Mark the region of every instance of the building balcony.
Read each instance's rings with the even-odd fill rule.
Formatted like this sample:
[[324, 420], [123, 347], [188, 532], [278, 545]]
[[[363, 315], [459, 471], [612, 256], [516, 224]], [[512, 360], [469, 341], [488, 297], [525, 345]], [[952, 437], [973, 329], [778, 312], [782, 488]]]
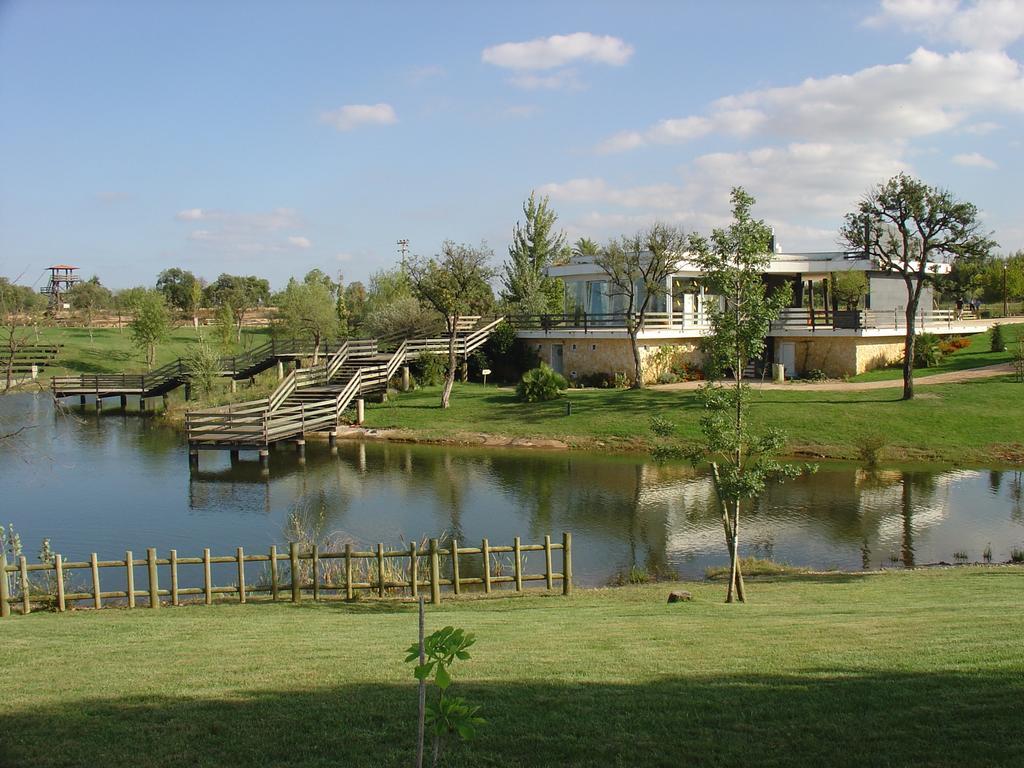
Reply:
[[[629, 327], [638, 327], [639, 321], [638, 313], [588, 313], [583, 311], [563, 314], [541, 314], [508, 316], [507, 320], [515, 327], [519, 335], [526, 338], [538, 338], [550, 335], [571, 337], [578, 336], [613, 337], [627, 335]], [[686, 313], [648, 312], [644, 319], [643, 325], [639, 327], [639, 335], [644, 338], [698, 337], [704, 335], [710, 326], [704, 313]]]

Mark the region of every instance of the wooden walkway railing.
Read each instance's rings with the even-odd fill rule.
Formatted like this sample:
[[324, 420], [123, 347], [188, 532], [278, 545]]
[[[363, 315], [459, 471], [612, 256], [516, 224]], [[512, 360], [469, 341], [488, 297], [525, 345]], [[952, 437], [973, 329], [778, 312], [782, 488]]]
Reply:
[[[260, 449], [262, 459], [270, 443], [302, 437], [308, 432], [333, 431], [344, 412], [358, 396], [386, 390], [388, 382], [411, 357], [422, 354], [448, 354], [450, 341], [446, 338], [405, 339], [385, 362], [375, 363], [371, 360], [379, 354], [377, 340], [351, 341], [341, 345], [335, 353], [317, 365], [292, 371], [268, 398], [214, 408], [186, 412], [185, 422], [191, 456], [197, 458], [197, 451], [203, 449]], [[499, 317], [457, 338], [455, 344], [456, 356], [464, 358], [485, 343], [490, 334], [503, 318]], [[317, 400], [292, 400], [306, 387], [332, 387], [336, 385], [337, 389]], [[347, 362], [359, 366], [342, 385], [335, 381]]]
[[[442, 547], [438, 539], [431, 539], [425, 549], [413, 542], [407, 549], [386, 549], [382, 542], [372, 550], [356, 550], [348, 543], [342, 551], [321, 551], [316, 545], [304, 548], [293, 542], [286, 553], [271, 545], [267, 554], [246, 554], [240, 546], [233, 555], [213, 556], [207, 547], [200, 557], [179, 557], [176, 550], [170, 550], [167, 557], [158, 557], [155, 547], [146, 550], [146, 558], [137, 558], [128, 550], [123, 560], [99, 560], [94, 552], [87, 561], [66, 562], [57, 554], [52, 563], [28, 563], [24, 556], [8, 566], [6, 556], [0, 557], [0, 619], [10, 616], [14, 607], [23, 615], [31, 613], [35, 604], [64, 613], [78, 602], [87, 602], [94, 608], [102, 608], [105, 601], [116, 600], [135, 609], [140, 597], [149, 608], [158, 609], [163, 602], [181, 606], [183, 597], [195, 597], [210, 606], [215, 595], [231, 595], [243, 604], [258, 594], [297, 603], [310, 596], [313, 600], [336, 599], [354, 600], [361, 591], [381, 597], [409, 595], [415, 597], [428, 590], [432, 603], [440, 604], [444, 590], [457, 597], [469, 586], [490, 594], [498, 585], [509, 584], [515, 592], [523, 592], [525, 583], [540, 582], [550, 591], [558, 580], [564, 596], [572, 593], [572, 536], [565, 531], [559, 544], [546, 535], [541, 544], [523, 544], [517, 536], [511, 545], [491, 546], [485, 537], [479, 547], [462, 547], [454, 538]], [[202, 587], [181, 587], [181, 568], [202, 566]], [[124, 589], [102, 590], [101, 571], [112, 569], [123, 575]], [[234, 584], [214, 585], [213, 565], [233, 564]], [[543, 553], [543, 571], [530, 573], [526, 570], [527, 552]], [[80, 591], [71, 591], [70, 571], [85, 571], [89, 577]], [[249, 581], [246, 566], [255, 563], [264, 567], [263, 579]], [[505, 553], [511, 556], [511, 574], [492, 559]], [[553, 552], [562, 552], [561, 572], [553, 569]], [[141, 584], [136, 581], [137, 568], [145, 568]], [[462, 575], [465, 570], [475, 573], [474, 562], [479, 563], [479, 575]], [[32, 576], [43, 576], [47, 584], [41, 585]], [[165, 569], [166, 581], [161, 586], [160, 569]]]

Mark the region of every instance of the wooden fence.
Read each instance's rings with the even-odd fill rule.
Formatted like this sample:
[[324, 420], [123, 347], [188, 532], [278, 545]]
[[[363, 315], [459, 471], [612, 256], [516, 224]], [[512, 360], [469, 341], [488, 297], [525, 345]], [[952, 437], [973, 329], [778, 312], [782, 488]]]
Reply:
[[[298, 604], [308, 595], [315, 601], [328, 598], [353, 600], [361, 590], [382, 597], [406, 594], [417, 597], [421, 590], [429, 590], [431, 603], [440, 604], [443, 587], [457, 597], [465, 587], [480, 587], [484, 593], [491, 593], [497, 585], [511, 584], [516, 592], [523, 591], [524, 583], [543, 581], [549, 591], [560, 580], [563, 595], [572, 594], [571, 533], [565, 532], [559, 544], [546, 535], [542, 544], [524, 544], [515, 536], [512, 546], [493, 546], [484, 538], [479, 547], [463, 547], [453, 538], [444, 548], [433, 538], [426, 549], [413, 542], [408, 549], [388, 550], [382, 542], [373, 550], [361, 551], [347, 543], [343, 551], [329, 552], [292, 543], [286, 553], [271, 545], [268, 554], [246, 554], [240, 546], [232, 556], [212, 556], [206, 547], [201, 557], [179, 557], [173, 549], [165, 559], [157, 556], [156, 548], [148, 548], [144, 559], [136, 558], [127, 550], [124, 560], [99, 560], [94, 552], [86, 562], [66, 562], [57, 554], [53, 563], [28, 563], [24, 556], [8, 566], [5, 556], [0, 556], [0, 617], [8, 617], [18, 605], [22, 614], [31, 613], [33, 602], [64, 612], [78, 601], [89, 601], [94, 608], [101, 608], [105, 600], [125, 600], [128, 608], [135, 608], [140, 597], [149, 608], [158, 609], [164, 597], [172, 605], [180, 605], [183, 597], [198, 596], [208, 606], [216, 595], [232, 595], [242, 604], [257, 594], [268, 595], [271, 601], [287, 599]], [[235, 564], [237, 581], [234, 585], [216, 586], [212, 579], [213, 564]], [[103, 592], [100, 580], [101, 570], [113, 568], [124, 574], [126, 589]], [[202, 587], [181, 587], [179, 569], [186, 566], [202, 566]], [[69, 571], [87, 571], [89, 578], [84, 591], [68, 592]], [[544, 568], [542, 573], [525, 573], [525, 554], [543, 551]], [[247, 563], [264, 563], [269, 571], [260, 582], [246, 584]], [[511, 575], [492, 565], [492, 556], [511, 554]], [[30, 574], [41, 572], [48, 581], [45, 590], [33, 583]], [[554, 551], [562, 551], [562, 572], [553, 570]], [[163, 588], [158, 577], [161, 566], [169, 570], [169, 583]], [[145, 589], [136, 589], [136, 571], [143, 566]], [[462, 576], [462, 570], [473, 570], [474, 561], [480, 564], [480, 576]], [[395, 561], [407, 561], [404, 567], [395, 568]]]

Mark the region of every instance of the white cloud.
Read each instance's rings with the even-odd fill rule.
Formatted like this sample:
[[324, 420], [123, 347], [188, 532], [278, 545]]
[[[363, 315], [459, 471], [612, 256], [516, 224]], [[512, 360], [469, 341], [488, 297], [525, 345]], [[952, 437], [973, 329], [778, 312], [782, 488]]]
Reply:
[[218, 209], [190, 208], [179, 211], [175, 216], [176, 220], [185, 224], [195, 225], [202, 221], [203, 227], [189, 231], [187, 238], [191, 241], [220, 252], [242, 254], [251, 254], [281, 252], [291, 248], [308, 248], [313, 244], [304, 236], [282, 236], [282, 230], [293, 230], [302, 225], [302, 219], [294, 209], [282, 207], [262, 212], [235, 212]]
[[369, 105], [355, 104], [343, 106], [335, 110], [321, 113], [321, 122], [329, 124], [340, 131], [349, 131], [364, 125], [390, 125], [397, 122], [397, 117], [392, 105], [385, 103], [380, 103]]
[[1019, 63], [1002, 52], [977, 51], [944, 55], [919, 48], [903, 63], [866, 68], [851, 75], [836, 75], [824, 78], [809, 78], [798, 85], [764, 89], [721, 98], [712, 104], [708, 115], [665, 119], [644, 130], [619, 133], [596, 147], [601, 152], [621, 151], [646, 145], [677, 143], [717, 132], [740, 137], [764, 133], [786, 140], [811, 141], [893, 141], [947, 131], [966, 123], [975, 113], [989, 110], [1024, 111], [1024, 79]]
[[865, 25], [878, 27], [893, 24], [913, 32], [922, 33], [932, 38], [946, 40], [971, 49], [1001, 50], [1024, 35], [1024, 4], [1017, 0], [978, 0], [966, 3], [955, 0], [882, 0], [880, 13], [865, 20]]
[[731, 186], [742, 186], [759, 200], [755, 212], [775, 227], [787, 249], [827, 249], [835, 247], [836, 230], [843, 214], [850, 210], [862, 194], [880, 180], [911, 168], [901, 156], [902, 145], [845, 143], [800, 143], [735, 152], [703, 154], [682, 170], [679, 182], [617, 188], [602, 178], [580, 178], [541, 186], [538, 191], [567, 206], [584, 209], [576, 216], [562, 212], [571, 227], [608, 236], [635, 229], [659, 220], [705, 231], [729, 220], [728, 197]]
[[623, 66], [634, 53], [634, 48], [619, 38], [607, 35], [601, 36], [585, 32], [578, 32], [566, 35], [555, 35], [523, 42], [510, 42], [486, 48], [482, 53], [482, 61], [496, 66], [517, 70], [540, 70], [558, 68], [574, 62], [600, 63], [615, 66]]
[[349, 253], [342, 252], [335, 255], [335, 260], [339, 262], [349, 262], [354, 258], [353, 254]]
[[952, 162], [958, 165], [969, 167], [976, 167], [989, 169], [993, 169], [997, 168], [996, 163], [978, 152], [965, 153], [957, 154], [952, 157]]

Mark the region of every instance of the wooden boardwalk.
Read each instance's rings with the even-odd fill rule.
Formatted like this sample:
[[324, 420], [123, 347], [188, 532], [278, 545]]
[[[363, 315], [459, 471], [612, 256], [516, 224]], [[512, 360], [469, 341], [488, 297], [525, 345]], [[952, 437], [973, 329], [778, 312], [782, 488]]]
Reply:
[[[449, 347], [448, 338], [404, 339], [393, 352], [381, 352], [377, 340], [354, 340], [345, 342], [332, 354], [317, 365], [292, 371], [267, 398], [209, 409], [190, 411], [185, 415], [191, 465], [197, 465], [200, 450], [228, 450], [235, 454], [241, 450], [257, 450], [264, 466], [269, 459], [269, 446], [284, 441], [295, 441], [301, 456], [304, 452], [305, 434], [326, 431], [333, 444], [343, 412], [357, 400], [371, 394], [386, 392], [388, 383], [410, 359], [423, 354], [447, 354]], [[502, 318], [474, 324], [456, 337], [456, 354], [463, 359], [484, 344]]]

